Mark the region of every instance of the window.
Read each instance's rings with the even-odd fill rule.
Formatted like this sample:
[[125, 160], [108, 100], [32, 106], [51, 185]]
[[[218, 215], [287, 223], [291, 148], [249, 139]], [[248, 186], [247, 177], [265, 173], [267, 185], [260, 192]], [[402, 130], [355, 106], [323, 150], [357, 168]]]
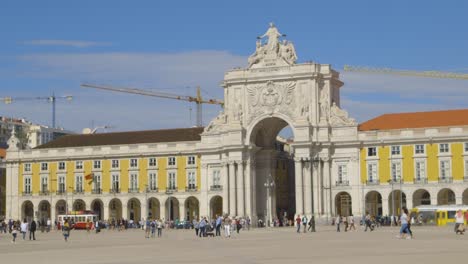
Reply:
[[440, 161], [440, 177], [441, 179], [445, 179], [450, 177], [450, 161], [448, 160], [444, 160]]
[[189, 171], [187, 174], [187, 185], [188, 189], [196, 189], [196, 179], [195, 172], [193, 171]]
[[153, 172], [151, 173], [149, 173], [148, 178], [149, 179], [148, 186], [150, 191], [154, 191], [157, 190], [158, 186], [157, 188], [157, 174]]
[[138, 160], [136, 159], [130, 159], [130, 167], [133, 168], [137, 168], [138, 166]]
[[27, 194], [31, 194], [32, 187], [31, 186], [31, 178], [32, 177], [28, 176], [24, 178], [24, 193]]
[[419, 145], [415, 145], [415, 154], [424, 154], [425, 152], [425, 145], [421, 144], [417, 144]]
[[58, 192], [61, 193], [65, 193], [66, 191], [66, 181], [65, 181], [66, 179], [64, 175], [60, 175], [58, 178]]
[[220, 186], [221, 184], [220, 170], [214, 170], [213, 173], [213, 185], [216, 186]]
[[468, 154], [468, 142], [465, 142], [464, 145], [464, 152], [467, 152]]
[[342, 183], [347, 180], [347, 165], [338, 165], [338, 180], [337, 178], [338, 183]]
[[41, 163], [41, 171], [47, 171], [48, 169], [48, 163]]
[[168, 175], [168, 189], [176, 189], [176, 173], [174, 172], [169, 172]]
[[120, 178], [119, 174], [112, 174], [111, 177], [111, 187], [113, 192], [119, 192], [120, 186]]
[[93, 162], [93, 168], [96, 169], [101, 169], [101, 161], [99, 160], [97, 160]]
[[399, 146], [391, 146], [391, 154], [392, 156], [397, 155], [401, 155], [401, 147]]
[[442, 143], [444, 144], [439, 144], [439, 152], [442, 153], [449, 153], [449, 144], [447, 143]]
[[416, 180], [421, 180], [426, 178], [425, 169], [425, 161], [416, 161], [415, 167], [416, 169]]
[[149, 158], [149, 159], [148, 163], [149, 167], [156, 167], [157, 165], [157, 159], [155, 158]]
[[82, 170], [83, 168], [83, 161], [76, 161], [75, 164], [75, 169], [78, 170]]
[[465, 160], [464, 162], [465, 168], [464, 166], [465, 175], [464, 173], [464, 178], [468, 178], [468, 160]]
[[93, 179], [93, 189], [95, 193], [98, 193], [100, 191], [101, 187], [101, 175], [99, 174], [94, 174]]
[[392, 181], [396, 182], [397, 181], [401, 180], [401, 163], [399, 162], [392, 162], [391, 167], [391, 171]]
[[191, 165], [195, 165], [195, 156], [189, 156], [188, 159], [188, 163], [186, 164]]
[[58, 165], [58, 169], [63, 171], [64, 169], [65, 171], [66, 167], [65, 162], [59, 162]]
[[29, 163], [25, 163], [24, 166], [24, 172], [31, 172], [31, 164]]
[[168, 160], [168, 166], [175, 166], [176, 164], [176, 158], [174, 157], [169, 157]]
[[377, 152], [376, 147], [369, 147], [368, 150], [368, 157], [377, 156]]
[[377, 180], [377, 164], [373, 163], [372, 164], [368, 164], [368, 181], [371, 182], [376, 182]]
[[42, 193], [44, 193], [48, 192], [48, 177], [46, 176], [41, 176], [40, 182], [41, 180], [40, 191]]
[[82, 192], [83, 192], [83, 175], [76, 175], [75, 178], [75, 191], [79, 193]]
[[130, 175], [130, 184], [129, 188], [131, 191], [135, 191], [138, 190], [138, 174], [134, 173], [133, 173], [131, 174]]
[[112, 160], [111, 163], [111, 167], [115, 169], [118, 168], [119, 168], [119, 160]]

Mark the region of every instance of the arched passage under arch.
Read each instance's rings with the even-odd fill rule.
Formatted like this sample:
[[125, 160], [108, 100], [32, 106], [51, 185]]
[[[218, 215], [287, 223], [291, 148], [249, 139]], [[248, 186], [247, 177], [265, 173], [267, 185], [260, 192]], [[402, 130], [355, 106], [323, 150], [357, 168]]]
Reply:
[[339, 192], [335, 197], [335, 209], [336, 215], [343, 216], [347, 217], [348, 216], [352, 215], [352, 201], [351, 196], [349, 193], [345, 192]]
[[415, 207], [421, 205], [430, 205], [431, 203], [431, 198], [430, 194], [427, 190], [423, 189], [419, 189], [415, 191], [413, 195], [413, 206]]
[[122, 218], [122, 202], [117, 198], [113, 198], [109, 203], [109, 214], [110, 220], [121, 220]]
[[401, 214], [403, 206], [404, 207], [406, 207], [406, 194], [400, 190], [395, 190], [389, 194], [388, 201], [389, 214], [397, 216]]
[[154, 219], [159, 219], [161, 218], [160, 211], [160, 203], [158, 199], [154, 197], [152, 197], [148, 199], [148, 217]]
[[21, 220], [25, 219], [29, 222], [30, 221], [34, 218], [34, 206], [32, 202], [28, 200], [22, 203], [21, 210]]
[[73, 203], [73, 211], [82, 211], [86, 210], [86, 203], [81, 199], [76, 199]]
[[199, 217], [199, 203], [198, 199], [192, 196], [185, 200], [185, 209], [186, 215], [182, 217], [185, 220], [191, 221], [194, 219], [198, 219]]
[[468, 188], [466, 189], [465, 189], [462, 195], [462, 202], [464, 205], [468, 205]]
[[67, 205], [65, 200], [62, 199], [57, 201], [55, 206], [56, 214], [57, 215], [62, 215], [67, 214]]
[[381, 216], [382, 214], [382, 197], [380, 193], [376, 191], [371, 191], [366, 194], [365, 202], [366, 213], [368, 213], [375, 216]]
[[455, 194], [452, 190], [448, 188], [444, 188], [438, 192], [437, 199], [438, 205], [451, 205], [456, 204], [456, 201]]
[[217, 216], [222, 216], [223, 214], [223, 209], [222, 204], [223, 206], [223, 201], [221, 196], [217, 195], [217, 196], [212, 197], [210, 201], [210, 216], [213, 220]]
[[127, 210], [128, 214], [127, 219], [137, 222], [141, 220], [141, 204], [138, 198], [133, 198], [129, 200], [127, 204]]
[[177, 198], [173, 197], [169, 197], [166, 201], [165, 206], [166, 210], [165, 214], [166, 218], [164, 219], [174, 221], [175, 219], [179, 219], [179, 202]]
[[52, 219], [51, 214], [51, 207], [50, 202], [46, 200], [42, 200], [39, 204], [38, 207], [38, 211], [37, 220], [41, 222], [42, 223], [46, 223], [48, 219]]
[[91, 210], [97, 215], [99, 220], [103, 220], [104, 216], [104, 205], [101, 199], [96, 199], [91, 202]]

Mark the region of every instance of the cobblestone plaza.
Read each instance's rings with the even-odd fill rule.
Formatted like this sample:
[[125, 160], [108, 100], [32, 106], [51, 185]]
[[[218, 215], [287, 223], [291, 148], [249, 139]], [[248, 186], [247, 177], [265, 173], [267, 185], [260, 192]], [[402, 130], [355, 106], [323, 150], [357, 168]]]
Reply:
[[0, 235], [0, 255], [3, 263], [110, 263], [270, 263], [393, 263], [403, 261], [407, 263], [447, 263], [466, 258], [466, 247], [468, 243], [465, 236], [458, 236], [454, 234], [451, 227], [414, 227], [415, 240], [400, 240], [395, 237], [399, 230], [395, 227], [378, 228], [373, 232], [363, 232], [360, 226], [356, 232], [336, 233], [333, 226], [319, 226], [316, 233], [297, 234], [293, 228], [254, 229], [236, 234], [230, 239], [222, 238], [199, 238], [194, 236], [194, 232], [186, 230], [164, 230], [162, 238], [145, 239], [143, 230], [130, 230], [122, 232], [112, 231], [104, 231], [98, 234], [92, 233], [88, 234], [84, 231], [72, 231], [70, 241], [64, 242], [60, 232], [38, 233], [36, 241], [24, 241], [20, 238], [15, 245], [10, 243], [11, 237], [8, 233]]

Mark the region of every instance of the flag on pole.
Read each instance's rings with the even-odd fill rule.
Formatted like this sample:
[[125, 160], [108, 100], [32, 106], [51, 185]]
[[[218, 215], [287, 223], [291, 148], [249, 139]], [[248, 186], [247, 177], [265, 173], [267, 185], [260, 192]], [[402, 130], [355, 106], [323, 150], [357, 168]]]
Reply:
[[91, 184], [93, 182], [94, 178], [94, 174], [92, 173], [91, 173], [87, 175], [86, 174], [85, 179], [89, 181], [88, 184]]

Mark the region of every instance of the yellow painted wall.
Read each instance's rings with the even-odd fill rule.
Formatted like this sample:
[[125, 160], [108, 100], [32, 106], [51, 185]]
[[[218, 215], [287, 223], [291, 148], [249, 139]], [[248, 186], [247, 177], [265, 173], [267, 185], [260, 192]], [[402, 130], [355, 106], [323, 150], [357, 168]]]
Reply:
[[360, 151], [360, 162], [361, 170], [360, 168], [361, 176], [361, 183], [364, 184], [366, 183], [367, 177], [367, 172], [366, 155], [366, 148], [362, 148]]
[[40, 178], [39, 174], [40, 168], [40, 164], [39, 162], [37, 163], [32, 163], [31, 167], [32, 167], [32, 188], [32, 193], [34, 194], [38, 194], [40, 190]]
[[148, 185], [148, 175], [147, 171], [148, 165], [148, 158], [142, 158], [138, 160], [139, 164], [139, 188], [141, 192], [145, 192], [147, 183]]
[[83, 177], [83, 188], [85, 192], [91, 192], [92, 188], [92, 184], [89, 184], [90, 181], [86, 179], [86, 176], [92, 173], [93, 160], [85, 160], [83, 166], [84, 170]]
[[438, 152], [438, 144], [426, 144], [427, 162], [427, 171], [428, 181], [438, 181], [439, 174], [439, 170], [438, 157], [437, 158]]
[[185, 191], [187, 175], [186, 169], [187, 165], [187, 158], [184, 156], [176, 156], [177, 174], [177, 183], [178, 191], [181, 192]]
[[414, 145], [406, 145], [402, 147], [403, 162], [402, 167], [403, 171], [402, 172], [403, 182], [407, 183], [409, 182], [413, 182], [414, 180], [414, 161], [413, 157], [414, 151]]
[[48, 166], [49, 166], [49, 191], [52, 192], [56, 192], [57, 190], [57, 176], [58, 162], [50, 162]]
[[111, 160], [103, 160], [101, 166], [102, 166], [101, 183], [101, 187], [103, 192], [108, 192], [110, 191], [111, 181], [111, 175], [110, 171], [111, 167]]
[[126, 192], [128, 191], [129, 183], [129, 175], [128, 171], [129, 167], [129, 159], [121, 159], [120, 162], [120, 184], [121, 192]]
[[450, 147], [452, 156], [452, 176], [454, 180], [463, 180], [464, 176], [464, 166], [463, 147], [463, 143], [452, 143]]
[[66, 171], [67, 169], [66, 176], [66, 192], [68, 192], [72, 191], [69, 187], [74, 188], [75, 185], [74, 180], [75, 162], [73, 161], [68, 161], [66, 164]]
[[387, 183], [390, 179], [390, 159], [389, 161], [390, 155], [390, 146], [381, 146], [383, 147], [378, 147], [378, 153], [379, 161], [378, 170], [378, 174], [377, 176], [379, 177], [380, 183]]
[[19, 194], [22, 194], [24, 190], [23, 188], [24, 182], [23, 171], [24, 173], [24, 165], [25, 164], [21, 163], [19, 165], [19, 170], [18, 191]]
[[161, 192], [165, 191], [167, 187], [167, 166], [168, 158], [166, 157], [161, 157], [163, 158], [158, 158], [157, 163], [158, 163], [158, 167], [159, 169], [157, 173], [158, 173], [158, 187]]

